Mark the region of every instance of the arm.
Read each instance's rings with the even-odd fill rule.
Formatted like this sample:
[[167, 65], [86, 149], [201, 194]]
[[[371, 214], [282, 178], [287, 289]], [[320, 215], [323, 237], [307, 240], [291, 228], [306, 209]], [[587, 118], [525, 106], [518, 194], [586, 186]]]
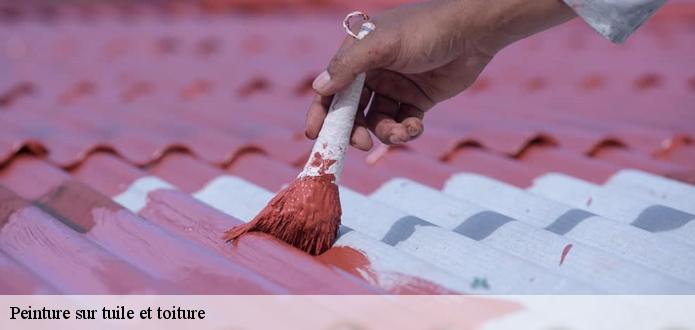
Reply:
[[[367, 150], [372, 147], [370, 131], [383, 143], [391, 145], [405, 143], [418, 137], [424, 131], [423, 120], [426, 112], [437, 103], [456, 95], [470, 86], [497, 52], [513, 42], [562, 23], [575, 17], [574, 12], [560, 0], [434, 0], [425, 2], [397, 7], [373, 19], [376, 29], [362, 40], [356, 42], [348, 37], [329, 64], [326, 70], [315, 79], [313, 86], [317, 94], [307, 113], [306, 135], [314, 140], [321, 129], [332, 95], [348, 86], [359, 73], [366, 72], [366, 80], [362, 95], [363, 106], [358, 110], [350, 143], [360, 149]], [[371, 102], [367, 113], [364, 108], [371, 95]]]
[[563, 0], [569, 6], [593, 28], [602, 35], [613, 42], [618, 43], [624, 42], [627, 38], [659, 9], [667, 0]]

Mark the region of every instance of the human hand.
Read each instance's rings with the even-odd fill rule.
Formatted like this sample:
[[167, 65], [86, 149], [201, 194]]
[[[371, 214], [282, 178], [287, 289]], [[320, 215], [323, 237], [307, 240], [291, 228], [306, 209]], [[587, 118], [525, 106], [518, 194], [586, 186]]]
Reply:
[[[347, 37], [325, 71], [315, 79], [313, 86], [317, 94], [308, 111], [306, 123], [306, 135], [313, 140], [317, 137], [331, 101], [332, 95], [348, 86], [360, 72], [366, 72], [366, 80], [350, 143], [361, 150], [369, 150], [373, 145], [369, 130], [383, 143], [390, 145], [402, 144], [416, 138], [424, 132], [423, 119], [425, 112], [437, 103], [456, 95], [471, 85], [497, 52], [509, 43], [574, 17], [572, 11], [559, 0], [434, 0], [434, 1], [402, 6], [385, 12], [372, 20], [377, 28], [360, 41]], [[369, 102], [369, 108], [365, 115], [365, 108]]]

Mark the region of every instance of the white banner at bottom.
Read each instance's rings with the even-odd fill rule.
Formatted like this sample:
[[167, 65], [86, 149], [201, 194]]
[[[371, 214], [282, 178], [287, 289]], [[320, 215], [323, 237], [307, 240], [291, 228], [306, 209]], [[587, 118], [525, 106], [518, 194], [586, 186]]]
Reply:
[[245, 329], [288, 329], [355, 330], [384, 329], [578, 329], [695, 329], [695, 296], [501, 296], [257, 296], [88, 296], [66, 295], [37, 295], [33, 296], [0, 296], [0, 329], [163, 329], [171, 330], [188, 329], [240, 330]]

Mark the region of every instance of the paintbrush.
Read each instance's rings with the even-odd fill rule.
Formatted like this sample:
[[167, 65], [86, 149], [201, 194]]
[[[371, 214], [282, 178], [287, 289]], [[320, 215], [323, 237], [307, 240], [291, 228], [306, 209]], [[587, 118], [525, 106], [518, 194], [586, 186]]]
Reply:
[[[279, 192], [251, 222], [232, 228], [225, 233], [224, 239], [231, 242], [246, 233], [255, 231], [267, 233], [313, 255], [321, 254], [330, 248], [336, 240], [341, 221], [341, 210], [338, 188], [336, 184], [343, 169], [345, 155], [347, 150], [366, 75], [362, 73], [344, 90], [335, 94], [309, 158], [303, 170], [293, 182]], [[375, 28], [366, 15], [360, 12], [354, 12], [347, 15], [343, 23], [347, 33], [359, 40], [363, 38]], [[354, 34], [349, 27], [349, 20], [356, 15], [365, 19], [358, 34]]]

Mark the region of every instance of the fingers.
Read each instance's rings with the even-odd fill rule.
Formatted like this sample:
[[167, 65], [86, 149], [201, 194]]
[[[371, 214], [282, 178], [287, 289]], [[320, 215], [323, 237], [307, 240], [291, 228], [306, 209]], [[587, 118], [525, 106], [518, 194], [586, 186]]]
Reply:
[[329, 107], [333, 97], [323, 97], [319, 95], [315, 95], [314, 99], [310, 105], [309, 109], [306, 116], [306, 126], [305, 135], [310, 139], [316, 139], [322, 127], [323, 122], [325, 118]]
[[410, 134], [408, 132], [408, 128], [402, 123], [397, 122], [396, 120], [400, 107], [399, 103], [389, 98], [375, 94], [373, 98], [372, 103], [365, 119], [369, 128], [382, 143], [390, 145], [398, 145], [411, 140]]
[[372, 148], [373, 144], [366, 122], [364, 112], [369, 104], [372, 96], [372, 91], [365, 87], [363, 88], [357, 113], [355, 119], [351, 136], [350, 144], [355, 147], [366, 152]]
[[[360, 102], [356, 116], [351, 136], [350, 144], [361, 150], [367, 151], [371, 149], [373, 145], [371, 137], [367, 128], [364, 115], [364, 111], [370, 101], [372, 92], [368, 89], [364, 88], [361, 95]], [[321, 129], [331, 102], [332, 97], [323, 97], [316, 95], [309, 108], [306, 119], [306, 126], [305, 135], [312, 140], [317, 138]]]
[[359, 110], [357, 114], [355, 120], [355, 124], [354, 124], [350, 142], [351, 145], [361, 150], [365, 151], [369, 151], [373, 147], [373, 143], [368, 129], [363, 110]]
[[321, 95], [326, 96], [332, 95], [348, 86], [355, 78], [360, 73], [386, 65], [395, 57], [395, 53], [392, 40], [384, 39], [379, 30], [375, 30], [363, 39], [358, 41], [348, 36], [336, 54], [329, 63], [327, 70], [317, 76], [312, 85], [315, 91]]
[[422, 121], [424, 117], [424, 112], [421, 110], [411, 105], [401, 103], [399, 111], [396, 120], [405, 126], [407, 132], [409, 136], [409, 140], [412, 140], [420, 136], [424, 131], [424, 126]]

